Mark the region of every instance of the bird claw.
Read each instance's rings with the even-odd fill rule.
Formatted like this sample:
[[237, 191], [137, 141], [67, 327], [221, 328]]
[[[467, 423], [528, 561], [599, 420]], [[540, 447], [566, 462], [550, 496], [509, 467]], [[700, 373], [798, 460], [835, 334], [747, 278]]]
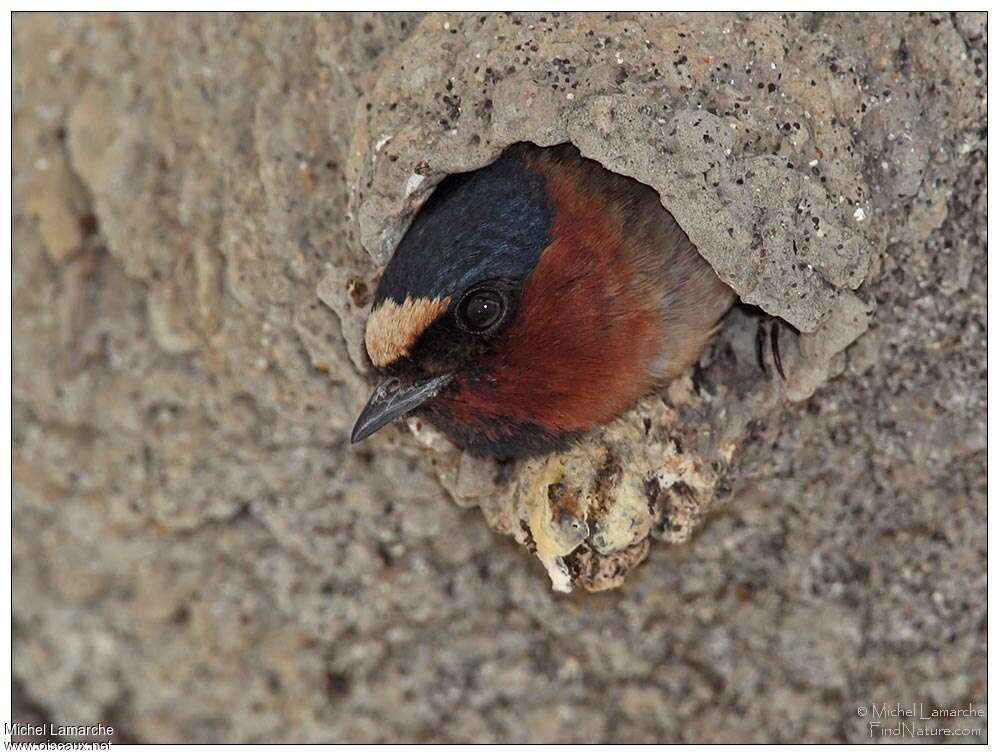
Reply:
[[786, 382], [786, 376], [783, 368], [779, 345], [780, 325], [780, 320], [771, 316], [764, 316], [759, 318], [755, 341], [757, 362], [764, 375], [768, 374], [764, 353], [767, 337], [769, 331], [770, 350], [777, 372], [782, 380]]

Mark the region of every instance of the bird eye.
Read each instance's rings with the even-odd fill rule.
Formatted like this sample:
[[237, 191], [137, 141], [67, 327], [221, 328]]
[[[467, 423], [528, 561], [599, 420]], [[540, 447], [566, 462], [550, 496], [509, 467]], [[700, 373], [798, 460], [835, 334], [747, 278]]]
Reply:
[[506, 299], [500, 292], [486, 288], [479, 288], [466, 295], [459, 305], [457, 315], [460, 325], [472, 332], [480, 333], [488, 330], [500, 322], [506, 310]]

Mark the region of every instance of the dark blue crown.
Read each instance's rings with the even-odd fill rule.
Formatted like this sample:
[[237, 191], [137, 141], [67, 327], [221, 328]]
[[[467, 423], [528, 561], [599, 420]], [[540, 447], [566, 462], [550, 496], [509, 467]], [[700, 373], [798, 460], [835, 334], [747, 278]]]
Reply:
[[401, 302], [408, 296], [433, 298], [455, 297], [477, 282], [495, 278], [521, 280], [534, 269], [542, 252], [550, 242], [552, 208], [545, 191], [544, 178], [524, 164], [523, 148], [515, 145], [492, 164], [478, 171], [450, 176], [441, 183], [420, 211], [390, 260], [376, 291], [376, 304], [386, 298]]

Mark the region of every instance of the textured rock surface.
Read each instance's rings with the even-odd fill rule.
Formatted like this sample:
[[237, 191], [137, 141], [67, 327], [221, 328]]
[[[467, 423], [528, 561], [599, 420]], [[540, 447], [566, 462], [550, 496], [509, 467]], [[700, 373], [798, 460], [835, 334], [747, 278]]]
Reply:
[[[547, 740], [575, 741], [868, 740], [859, 705], [919, 701], [944, 709], [985, 700], [985, 16], [465, 16], [17, 16], [14, 26], [14, 668], [25, 704], [61, 722], [106, 721], [133, 740]], [[368, 387], [360, 335], [372, 283], [411, 215], [444, 173], [483, 166], [510, 142], [569, 140], [610, 168], [648, 182], [742, 299], [794, 324], [783, 336], [787, 384], [760, 375], [753, 352], [755, 314], [736, 310], [700, 367], [589, 441], [585, 455], [502, 469], [457, 454], [426, 428], [386, 430], [376, 442], [351, 450], [344, 437]], [[542, 530], [563, 552], [584, 529], [588, 542], [564, 557], [564, 574], [586, 588], [608, 587], [649, 553], [619, 591], [553, 595], [545, 572], [493, 526], [528, 544]], [[602, 519], [574, 520], [567, 499], [624, 503]], [[648, 518], [632, 505], [640, 490], [651, 506]], [[983, 728], [981, 720], [938, 723]]]

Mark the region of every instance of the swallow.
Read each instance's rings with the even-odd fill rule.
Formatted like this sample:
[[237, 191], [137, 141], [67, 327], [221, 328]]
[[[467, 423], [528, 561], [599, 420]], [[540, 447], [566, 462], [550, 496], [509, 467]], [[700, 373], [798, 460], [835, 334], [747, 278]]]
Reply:
[[350, 441], [359, 442], [398, 417], [415, 414], [430, 422], [460, 447], [475, 455], [506, 459], [538, 455], [564, 449], [591, 430], [623, 414], [643, 396], [674, 379], [696, 361], [736, 297], [700, 254], [649, 186], [609, 171], [568, 144], [545, 148], [522, 142], [507, 149], [495, 162], [477, 171], [449, 176], [436, 189], [412, 222], [381, 276], [365, 328], [366, 352], [381, 378], [354, 425]]

